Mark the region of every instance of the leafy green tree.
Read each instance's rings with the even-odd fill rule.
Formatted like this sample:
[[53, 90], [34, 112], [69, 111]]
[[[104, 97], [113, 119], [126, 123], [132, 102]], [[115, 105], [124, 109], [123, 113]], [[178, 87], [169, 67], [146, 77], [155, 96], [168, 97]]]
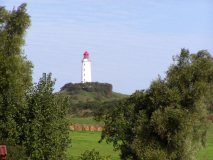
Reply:
[[17, 10], [13, 9], [12, 12], [6, 10], [4, 7], [0, 6], [0, 144], [6, 144], [8, 152], [8, 159], [33, 159], [65, 159], [65, 151], [70, 141], [68, 137], [68, 124], [66, 120], [67, 113], [68, 101], [59, 94], [53, 94], [53, 86], [56, 81], [51, 81], [51, 73], [47, 77], [45, 73], [37, 85], [33, 86], [32, 81], [32, 70], [33, 66], [24, 54], [22, 48], [25, 44], [24, 38], [27, 30], [31, 25], [30, 17], [26, 12], [26, 5], [24, 2]]
[[16, 145], [16, 148], [22, 148], [23, 138], [21, 135], [22, 128], [22, 124], [25, 123], [24, 113], [26, 109], [25, 100], [25, 94], [26, 92], [32, 84], [32, 70], [33, 66], [31, 62], [27, 60], [27, 59], [23, 52], [22, 47], [26, 44], [24, 39], [26, 31], [31, 25], [30, 16], [26, 12], [26, 4], [22, 4], [17, 10], [13, 9], [12, 12], [6, 10], [5, 7], [0, 6], [0, 142], [5, 142], [5, 141], [9, 143], [8, 148], [10, 151], [10, 146]]
[[25, 142], [26, 152], [28, 156], [32, 159], [42, 159], [46, 160], [57, 159], [66, 159], [65, 152], [67, 148], [70, 143], [69, 134], [67, 115], [68, 107], [68, 97], [63, 97], [59, 94], [53, 94], [53, 87], [55, 83], [55, 79], [53, 82], [51, 79], [51, 74], [47, 75], [44, 73], [38, 84], [33, 87], [27, 94], [28, 109], [27, 118], [26, 116], [27, 122], [24, 127], [25, 129], [24, 135], [27, 139]]
[[[101, 140], [106, 139], [107, 142], [113, 142], [114, 147], [121, 150], [121, 159], [132, 159], [136, 160], [141, 159], [160, 159], [164, 160], [169, 159], [180, 160], [195, 159], [196, 152], [206, 145], [206, 135], [207, 135], [210, 123], [207, 119], [207, 114], [206, 99], [211, 95], [213, 75], [213, 63], [212, 58], [208, 52], [204, 50], [200, 51], [196, 54], [190, 54], [188, 50], [182, 48], [180, 55], [174, 56], [174, 64], [170, 66], [164, 79], [159, 78], [152, 82], [148, 90], [137, 91], [126, 100], [117, 108], [111, 109], [104, 117], [104, 121], [106, 125], [104, 132], [103, 130]], [[100, 120], [102, 113], [96, 115], [96, 120]]]

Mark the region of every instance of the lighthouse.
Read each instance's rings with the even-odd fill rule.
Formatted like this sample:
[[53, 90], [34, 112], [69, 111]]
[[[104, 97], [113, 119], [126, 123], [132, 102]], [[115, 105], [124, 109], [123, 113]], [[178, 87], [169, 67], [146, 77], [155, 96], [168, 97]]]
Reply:
[[91, 79], [91, 60], [89, 58], [89, 53], [87, 51], [83, 54], [82, 67], [82, 78], [81, 82], [84, 83], [93, 81]]

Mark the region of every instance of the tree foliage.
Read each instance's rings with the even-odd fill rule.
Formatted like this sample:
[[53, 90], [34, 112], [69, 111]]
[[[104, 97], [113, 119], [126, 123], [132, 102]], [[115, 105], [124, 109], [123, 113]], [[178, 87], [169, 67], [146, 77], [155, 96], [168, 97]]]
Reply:
[[94, 151], [96, 150], [94, 149], [91, 151], [87, 150], [77, 159], [80, 160], [111, 160], [111, 156], [106, 156], [102, 157], [100, 156], [98, 151]]
[[43, 74], [43, 76], [40, 80], [38, 84], [33, 87], [28, 93], [27, 95], [28, 109], [28, 113], [26, 118], [27, 120], [24, 127], [27, 132], [25, 130], [24, 134], [27, 139], [25, 143], [27, 155], [32, 159], [42, 159], [46, 160], [55, 159], [65, 159], [65, 154], [64, 152], [70, 142], [69, 137], [68, 130], [68, 122], [66, 118], [67, 116], [68, 103], [68, 99], [63, 97], [59, 94], [53, 94], [53, 87], [56, 82], [51, 80], [51, 74]]
[[29, 27], [31, 23], [30, 17], [26, 12], [26, 4], [22, 4], [16, 11], [14, 8], [12, 12], [6, 10], [4, 7], [0, 6], [0, 136], [2, 140], [10, 141], [10, 143], [21, 145], [23, 140], [20, 135], [22, 128], [22, 123], [24, 123], [23, 117], [23, 113], [26, 108], [25, 103], [25, 95], [27, 88], [28, 90], [32, 83], [32, 70], [33, 66], [31, 62], [27, 60], [26, 55], [25, 57], [21, 48], [25, 43], [24, 38], [26, 31]]
[[[75, 104], [71, 104], [70, 103], [68, 112], [71, 116], [72, 115], [76, 117], [89, 117], [94, 116], [94, 115], [97, 111], [98, 113], [101, 107], [101, 110], [109, 110], [111, 108], [115, 108], [119, 106], [119, 102], [123, 100], [111, 100], [109, 101], [103, 101], [105, 102], [99, 101], [94, 101], [84, 102]], [[85, 110], [89, 110], [92, 112], [82, 112]]]
[[26, 5], [24, 2], [16, 11], [14, 7], [12, 12], [8, 11], [3, 7], [0, 6], [0, 144], [4, 144], [7, 145], [8, 155], [7, 159], [42, 159], [46, 160], [53, 159], [65, 159], [65, 151], [70, 141], [68, 137], [68, 124], [66, 120], [68, 105], [68, 100], [63, 98], [58, 94], [53, 94], [53, 88], [55, 81], [51, 81], [51, 73], [47, 77], [45, 73], [39, 83], [33, 86], [32, 81], [32, 70], [33, 66], [24, 54], [22, 48], [24, 46], [25, 42], [24, 38], [27, 30], [31, 25], [30, 17], [26, 12]]
[[[174, 56], [174, 64], [170, 66], [164, 79], [158, 77], [158, 79], [152, 82], [149, 89], [135, 92], [131, 97], [121, 103], [120, 107], [111, 109], [105, 116], [103, 116], [106, 127], [102, 134], [101, 142], [104, 138], [108, 142], [113, 142], [114, 147], [121, 150], [121, 159], [161, 159], [165, 160], [168, 159], [181, 160], [194, 159], [197, 151], [206, 145], [206, 134], [208, 133], [209, 125], [207, 118], [206, 99], [211, 95], [213, 75], [213, 63], [212, 58], [208, 52], [204, 50], [199, 51], [197, 54], [190, 54], [188, 50], [182, 48], [180, 55]], [[96, 114], [96, 119], [99, 121], [103, 113]]]
[[89, 83], [78, 83], [72, 84], [74, 83], [69, 83], [65, 84], [62, 88], [61, 86], [61, 90], [65, 90], [69, 91], [74, 94], [80, 93], [82, 89], [83, 90], [84, 90], [88, 92], [97, 92], [102, 94], [106, 96], [106, 95], [111, 96], [112, 94], [112, 85], [107, 83], [91, 82]]

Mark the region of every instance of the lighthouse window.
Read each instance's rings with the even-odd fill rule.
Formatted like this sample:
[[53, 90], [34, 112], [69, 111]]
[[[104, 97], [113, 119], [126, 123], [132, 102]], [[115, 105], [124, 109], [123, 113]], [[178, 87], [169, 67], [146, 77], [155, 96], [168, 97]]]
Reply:
[[85, 77], [85, 74], [84, 75]]
[[85, 64], [84, 65], [85, 67]]
[[85, 69], [84, 70], [85, 72]]

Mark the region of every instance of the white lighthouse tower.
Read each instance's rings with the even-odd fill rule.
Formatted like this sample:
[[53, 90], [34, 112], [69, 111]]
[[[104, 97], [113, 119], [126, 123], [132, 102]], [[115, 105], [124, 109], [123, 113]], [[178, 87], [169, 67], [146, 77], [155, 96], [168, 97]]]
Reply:
[[82, 62], [82, 78], [81, 82], [84, 83], [93, 81], [91, 79], [91, 60], [89, 58], [89, 54], [87, 51], [82, 55], [84, 56]]

